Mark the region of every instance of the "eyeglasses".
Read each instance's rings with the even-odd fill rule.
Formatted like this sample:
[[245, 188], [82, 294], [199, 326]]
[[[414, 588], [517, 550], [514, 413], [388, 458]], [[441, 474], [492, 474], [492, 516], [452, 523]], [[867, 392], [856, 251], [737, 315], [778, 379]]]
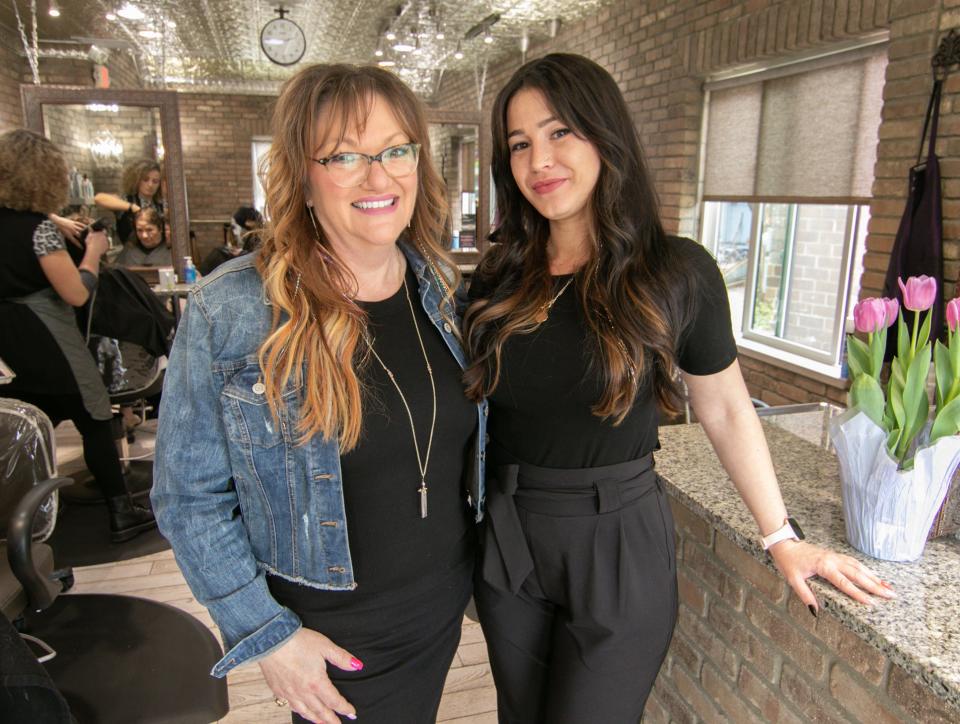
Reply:
[[387, 175], [394, 179], [402, 178], [411, 174], [416, 170], [418, 163], [420, 143], [408, 143], [389, 147], [374, 156], [358, 152], [346, 152], [319, 159], [311, 159], [326, 169], [335, 185], [341, 188], [353, 188], [364, 183], [374, 162], [379, 161]]

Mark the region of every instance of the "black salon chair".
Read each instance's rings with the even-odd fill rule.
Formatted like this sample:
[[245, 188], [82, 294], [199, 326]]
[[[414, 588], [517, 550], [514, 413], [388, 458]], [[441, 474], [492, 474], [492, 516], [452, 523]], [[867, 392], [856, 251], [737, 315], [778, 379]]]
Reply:
[[[56, 490], [72, 482], [69, 478], [50, 478], [33, 485], [10, 510], [0, 510], [0, 518], [7, 520], [7, 538], [0, 561], [0, 601], [4, 601], [3, 614], [21, 630], [57, 654], [43, 665], [78, 723], [95, 722], [100, 724], [212, 722], [224, 717], [229, 709], [226, 682], [208, 674], [223, 653], [214, 635], [193, 616], [169, 605], [129, 596], [94, 594], [62, 594], [64, 587], [63, 573], [56, 573], [49, 548], [31, 539], [37, 512]], [[0, 439], [0, 446], [15, 445], [15, 440]]]

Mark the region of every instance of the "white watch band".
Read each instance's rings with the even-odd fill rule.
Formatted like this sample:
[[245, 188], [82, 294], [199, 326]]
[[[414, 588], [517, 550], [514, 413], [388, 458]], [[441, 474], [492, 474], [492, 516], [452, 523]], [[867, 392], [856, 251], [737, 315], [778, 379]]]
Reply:
[[783, 526], [769, 535], [762, 537], [762, 542], [763, 550], [767, 550], [774, 545], [784, 540], [790, 539], [800, 541], [789, 520], [785, 520]]

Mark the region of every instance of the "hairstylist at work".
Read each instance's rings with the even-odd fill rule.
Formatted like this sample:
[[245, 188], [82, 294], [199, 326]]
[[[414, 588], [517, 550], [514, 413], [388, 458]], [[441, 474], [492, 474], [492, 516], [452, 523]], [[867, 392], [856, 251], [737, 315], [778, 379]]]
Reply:
[[162, 177], [160, 164], [152, 159], [143, 158], [130, 164], [124, 170], [122, 178], [123, 196], [102, 192], [94, 195], [94, 200], [97, 205], [115, 212], [117, 217], [116, 229], [118, 239], [122, 244], [136, 240], [135, 215], [143, 209], [152, 208], [163, 215], [164, 207], [161, 186]]
[[133, 503], [128, 494], [111, 429], [112, 408], [98, 369], [78, 327], [73, 307], [84, 306], [97, 286], [100, 259], [108, 245], [103, 231], [89, 231], [78, 267], [68, 252], [64, 238], [47, 216], [67, 202], [68, 168], [58, 148], [44, 136], [22, 129], [0, 135], [0, 345], [0, 355], [17, 375], [9, 385], [0, 386], [0, 393], [38, 406], [56, 424], [70, 418], [82, 437], [84, 461], [107, 500], [112, 541], [123, 542], [155, 526], [151, 511]]
[[428, 130], [419, 101], [395, 75], [377, 68], [322, 64], [304, 69], [285, 84], [275, 108], [266, 195], [271, 221], [264, 230], [262, 250], [221, 264], [193, 290], [172, 351], [161, 408], [153, 499], [160, 524], [197, 599], [207, 606], [222, 632], [228, 652], [212, 673], [221, 677], [238, 664], [257, 660], [280, 706], [290, 705], [296, 721], [337, 722], [357, 715], [362, 722], [434, 722], [447, 671], [458, 645], [463, 612], [469, 597], [475, 551], [473, 525], [481, 499], [482, 406], [466, 400], [461, 381], [463, 360], [454, 295], [457, 285], [455, 267], [440, 246], [447, 205], [445, 186], [430, 160]]
[[[475, 594], [497, 688], [501, 723], [636, 723], [667, 651], [678, 611], [671, 512], [651, 457], [657, 446], [658, 407], [676, 413], [681, 399], [677, 372], [685, 380], [696, 415], [765, 537], [784, 527], [787, 518], [763, 435], [738, 368], [725, 287], [713, 258], [696, 242], [664, 235], [634, 124], [614, 80], [600, 66], [580, 56], [561, 54], [535, 60], [519, 69], [499, 94], [492, 113], [493, 171], [501, 219], [499, 241], [478, 268], [465, 321], [465, 341], [474, 364], [467, 370], [468, 392], [474, 399], [490, 398], [489, 478], [484, 558]], [[795, 540], [791, 536], [769, 548], [776, 564], [802, 601], [816, 610], [816, 600], [804, 579], [819, 574], [859, 601], [893, 594], [857, 561]]]

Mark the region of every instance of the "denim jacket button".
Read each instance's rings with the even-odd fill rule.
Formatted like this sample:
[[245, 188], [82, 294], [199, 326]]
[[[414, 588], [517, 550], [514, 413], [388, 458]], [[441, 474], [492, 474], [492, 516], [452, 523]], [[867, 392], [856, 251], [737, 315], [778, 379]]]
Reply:
[[259, 395], [263, 395], [265, 391], [265, 386], [262, 382], [258, 381], [252, 386], [252, 390], [254, 394]]
[[443, 327], [444, 331], [448, 333], [452, 333], [452, 329], [451, 325], [447, 322], [444, 322]]

